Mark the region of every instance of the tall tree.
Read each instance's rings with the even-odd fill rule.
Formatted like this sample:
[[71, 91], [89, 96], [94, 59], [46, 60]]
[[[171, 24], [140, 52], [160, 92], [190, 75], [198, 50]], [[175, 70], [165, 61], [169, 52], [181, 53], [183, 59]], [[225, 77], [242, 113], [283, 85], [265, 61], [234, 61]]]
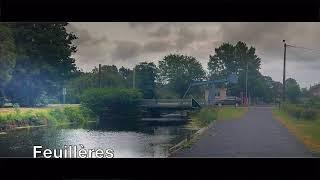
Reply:
[[206, 74], [200, 62], [195, 59], [197, 58], [190, 56], [186, 56], [178, 54], [172, 54], [165, 56], [163, 60], [159, 61], [159, 67], [161, 79], [162, 83], [166, 84], [176, 93], [181, 97], [183, 96], [190, 83], [193, 81], [200, 81], [206, 78]]
[[122, 66], [123, 67], [119, 68], [119, 73], [125, 81], [127, 89], [128, 88], [132, 88], [133, 86], [133, 70], [132, 70], [128, 68], [126, 68]]
[[153, 62], [142, 62], [135, 66], [135, 71], [136, 75], [135, 78], [136, 82], [136, 86], [137, 88], [142, 90], [144, 98], [154, 98], [155, 96], [155, 89], [156, 85], [155, 81], [157, 77], [157, 74], [158, 70], [156, 66]]
[[24, 106], [30, 106], [35, 105], [43, 94], [49, 94], [51, 95], [60, 93], [64, 81], [71, 77], [77, 70], [75, 64], [75, 59], [71, 57], [72, 53], [76, 52], [76, 46], [74, 46], [72, 42], [76, 37], [75, 35], [66, 31], [66, 27], [67, 23], [10, 23], [9, 25], [12, 30], [17, 51], [16, 66], [13, 72], [13, 77], [6, 90], [14, 102], [17, 102]]
[[300, 97], [301, 94], [300, 87], [296, 80], [292, 78], [288, 78], [286, 81], [286, 96], [289, 101], [293, 102], [297, 102], [299, 97]]
[[229, 74], [233, 73], [238, 75], [239, 80], [238, 84], [232, 85], [228, 85], [229, 92], [233, 95], [239, 96], [240, 92], [245, 93], [246, 83], [246, 72], [248, 66], [248, 90], [249, 94], [254, 95], [258, 95], [262, 88], [262, 84], [260, 82], [264, 79], [259, 71], [261, 62], [261, 60], [255, 53], [255, 47], [249, 47], [243, 42], [239, 41], [235, 46], [229, 43], [224, 43], [216, 49], [214, 55], [210, 55], [208, 64], [209, 76], [210, 79], [217, 79], [226, 78]]
[[15, 60], [16, 56], [14, 40], [10, 28], [6, 25], [8, 24], [0, 24], [0, 106], [4, 103], [4, 99], [5, 97], [4, 92], [4, 88], [7, 83], [11, 80], [12, 74], [13, 69], [15, 65]]

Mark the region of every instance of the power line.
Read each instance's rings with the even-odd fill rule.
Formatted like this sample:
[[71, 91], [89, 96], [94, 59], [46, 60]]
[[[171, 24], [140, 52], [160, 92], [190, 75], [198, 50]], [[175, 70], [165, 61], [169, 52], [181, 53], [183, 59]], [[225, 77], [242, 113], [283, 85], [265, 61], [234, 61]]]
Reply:
[[287, 44], [287, 47], [290, 47], [302, 49], [312, 51], [318, 51], [320, 54], [320, 49], [316, 49], [308, 48], [300, 46], [291, 45]]

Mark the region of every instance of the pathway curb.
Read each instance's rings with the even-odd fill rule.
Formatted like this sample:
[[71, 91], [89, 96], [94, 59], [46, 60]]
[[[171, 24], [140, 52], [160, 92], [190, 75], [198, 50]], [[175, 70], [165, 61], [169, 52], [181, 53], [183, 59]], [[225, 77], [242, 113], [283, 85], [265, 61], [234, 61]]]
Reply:
[[170, 157], [175, 153], [180, 150], [184, 148], [183, 146], [190, 142], [194, 141], [195, 140], [200, 136], [205, 133], [208, 129], [213, 128], [216, 123], [217, 120], [215, 120], [207, 126], [200, 129], [189, 137], [186, 138], [181, 141], [169, 149], [169, 156], [167, 157]]

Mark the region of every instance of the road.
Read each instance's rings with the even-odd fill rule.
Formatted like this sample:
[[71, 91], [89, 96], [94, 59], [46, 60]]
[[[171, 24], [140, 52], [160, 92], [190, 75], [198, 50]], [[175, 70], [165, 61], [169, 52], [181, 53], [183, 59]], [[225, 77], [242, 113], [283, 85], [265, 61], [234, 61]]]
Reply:
[[209, 129], [203, 134], [200, 137], [190, 148], [181, 150], [172, 155], [172, 157], [312, 157], [312, 155], [301, 142], [300, 142], [284, 127], [276, 120], [272, 116], [272, 107], [249, 107], [248, 112], [242, 117], [238, 119], [234, 119], [218, 121], [215, 126]]

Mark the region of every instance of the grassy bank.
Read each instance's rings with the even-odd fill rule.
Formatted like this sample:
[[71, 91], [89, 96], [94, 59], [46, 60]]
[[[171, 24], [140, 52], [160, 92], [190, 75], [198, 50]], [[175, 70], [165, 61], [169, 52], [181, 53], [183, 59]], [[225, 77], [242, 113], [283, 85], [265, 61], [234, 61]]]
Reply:
[[188, 127], [198, 129], [205, 127], [212, 123], [213, 121], [218, 120], [232, 119], [241, 117], [247, 110], [247, 108], [241, 107], [236, 108], [234, 107], [224, 107], [218, 108], [207, 107], [203, 108], [199, 111], [191, 114], [191, 120], [189, 124], [188, 123]]
[[83, 124], [89, 121], [96, 121], [96, 116], [92, 112], [92, 111], [87, 108], [80, 106], [74, 106], [70, 105], [70, 106], [55, 107], [37, 108], [0, 108], [0, 131], [4, 131], [21, 127], [38, 126], [56, 126], [70, 124]]
[[283, 110], [278, 110], [280, 109], [277, 108], [273, 109], [273, 114], [276, 119], [280, 122], [302, 142], [314, 153], [317, 155], [320, 155], [320, 119], [318, 115], [314, 120], [306, 119], [301, 119], [303, 118], [298, 119]]

